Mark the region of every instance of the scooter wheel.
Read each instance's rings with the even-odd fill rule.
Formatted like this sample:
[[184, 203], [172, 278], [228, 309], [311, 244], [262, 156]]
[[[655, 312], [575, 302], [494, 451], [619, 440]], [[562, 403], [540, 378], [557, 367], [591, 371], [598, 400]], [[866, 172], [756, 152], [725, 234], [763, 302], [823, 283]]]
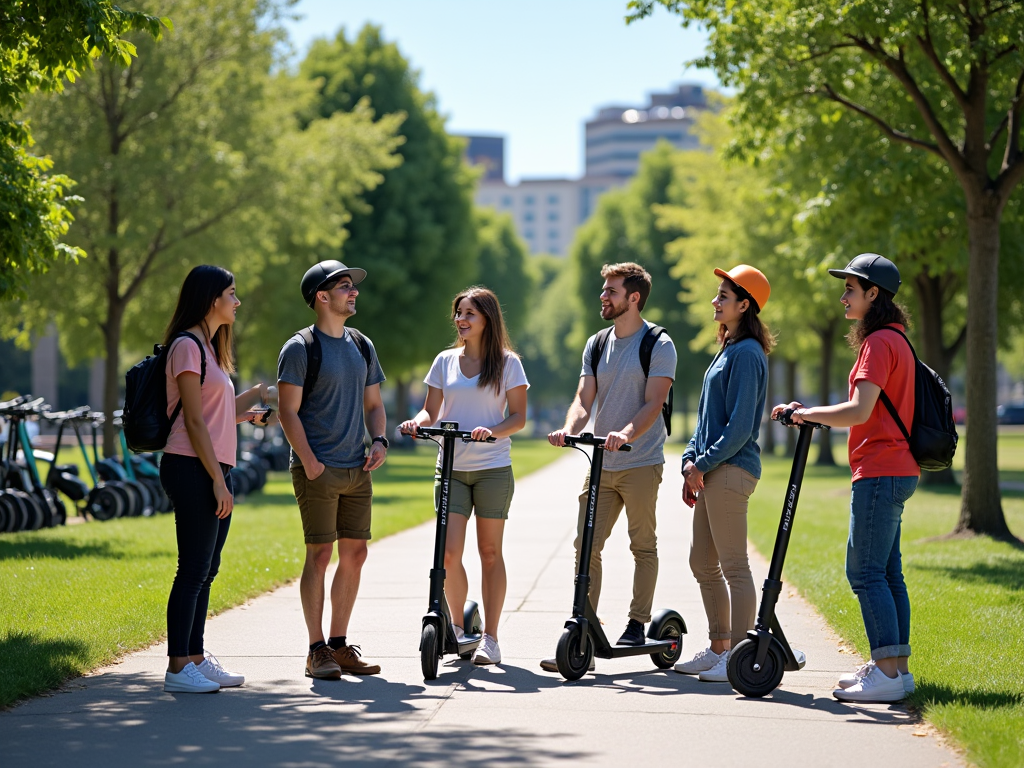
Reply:
[[661, 641], [666, 640], [675, 642], [675, 647], [658, 653], [651, 654], [652, 662], [660, 669], [669, 669], [678, 661], [682, 654], [684, 629], [679, 619], [671, 618], [663, 623], [654, 639]]
[[754, 666], [758, 643], [750, 639], [744, 639], [730, 653], [727, 668], [729, 681], [735, 690], [747, 697], [762, 698], [777, 688], [781, 682], [784, 673], [785, 661], [781, 651], [773, 640], [770, 645], [763, 664], [759, 670], [755, 670]]
[[[463, 620], [463, 627], [466, 634], [471, 634], [480, 635], [482, 632], [482, 623], [478, 605], [473, 601], [467, 601], [464, 611]], [[472, 659], [475, 651], [459, 654], [459, 658], [465, 661]]]
[[558, 642], [556, 650], [556, 662], [559, 673], [568, 681], [574, 681], [580, 679], [588, 671], [593, 655], [593, 642], [586, 642], [586, 653], [580, 654], [580, 648], [582, 637], [581, 631], [578, 625], [574, 625], [564, 630]]
[[425, 681], [430, 681], [437, 678], [439, 655], [437, 628], [433, 623], [424, 624], [421, 634], [420, 648], [421, 656], [421, 667], [423, 675]]

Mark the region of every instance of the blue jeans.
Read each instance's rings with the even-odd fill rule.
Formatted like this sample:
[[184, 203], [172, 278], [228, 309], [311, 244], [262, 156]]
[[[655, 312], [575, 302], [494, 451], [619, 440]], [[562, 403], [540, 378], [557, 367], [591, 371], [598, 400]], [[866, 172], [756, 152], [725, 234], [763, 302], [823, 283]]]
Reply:
[[909, 641], [911, 613], [909, 597], [903, 575], [900, 547], [901, 519], [905, 502], [915, 493], [919, 477], [875, 477], [862, 479], [852, 483], [850, 528], [847, 549], [846, 571], [849, 582], [859, 601], [873, 660], [909, 656], [911, 652]]

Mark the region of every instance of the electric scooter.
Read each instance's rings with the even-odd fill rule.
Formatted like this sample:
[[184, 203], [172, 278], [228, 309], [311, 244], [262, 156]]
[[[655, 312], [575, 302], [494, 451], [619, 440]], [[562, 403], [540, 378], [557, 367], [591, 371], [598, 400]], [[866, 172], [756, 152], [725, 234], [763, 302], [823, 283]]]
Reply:
[[[579, 569], [575, 579], [575, 589], [572, 613], [558, 642], [555, 657], [559, 673], [568, 681], [578, 680], [587, 672], [594, 657], [606, 659], [649, 654], [655, 666], [661, 669], [669, 669], [681, 656], [686, 625], [680, 614], [673, 610], [664, 609], [654, 615], [647, 633], [647, 641], [642, 645], [611, 645], [589, 600], [590, 572], [594, 534], [594, 523], [602, 474], [605, 438], [585, 433], [578, 435], [565, 435], [565, 445], [576, 448], [586, 455], [579, 445], [593, 446], [587, 507], [581, 545]], [[631, 445], [625, 444], [617, 449], [626, 452], [631, 451]]]
[[791, 647], [782, 629], [775, 611], [782, 587], [781, 575], [788, 547], [812, 437], [815, 429], [830, 429], [827, 425], [805, 421], [798, 426], [792, 421], [793, 409], [786, 409], [775, 419], [790, 427], [799, 426], [799, 435], [778, 531], [767, 577], [762, 588], [762, 597], [754, 629], [731, 651], [727, 665], [728, 680], [735, 690], [747, 697], [764, 697], [778, 687], [786, 671], [797, 671], [805, 667], [806, 657], [802, 652]]
[[[442, 459], [440, 495], [437, 511], [433, 566], [430, 572], [429, 605], [428, 612], [424, 615], [420, 641], [421, 667], [425, 681], [437, 679], [438, 662], [444, 655], [457, 654], [462, 660], [468, 660], [482, 641], [481, 619], [477, 603], [467, 600], [464, 610], [463, 619], [464, 637], [460, 642], [456, 639], [450, 610], [444, 591], [446, 572], [444, 565], [450, 484], [453, 468], [455, 441], [474, 442], [471, 431], [459, 430], [458, 422], [441, 422], [440, 427], [418, 427], [415, 437], [432, 441], [442, 446]], [[485, 442], [494, 443], [496, 438], [490, 437]], [[443, 444], [433, 438], [441, 436]]]

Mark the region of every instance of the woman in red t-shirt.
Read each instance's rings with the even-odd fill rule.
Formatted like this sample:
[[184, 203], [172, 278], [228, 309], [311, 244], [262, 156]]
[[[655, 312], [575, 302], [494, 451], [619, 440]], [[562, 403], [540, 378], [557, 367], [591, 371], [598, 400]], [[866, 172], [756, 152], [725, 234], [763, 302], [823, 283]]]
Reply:
[[851, 516], [846, 565], [847, 577], [860, 603], [872, 659], [855, 672], [840, 678], [833, 696], [844, 701], [898, 702], [914, 689], [914, 680], [908, 669], [910, 622], [910, 603], [902, 571], [900, 546], [901, 520], [904, 505], [917, 488], [920, 470], [898, 425], [880, 398], [883, 389], [906, 426], [912, 423], [914, 411], [915, 357], [903, 334], [908, 324], [907, 311], [893, 300], [900, 285], [899, 271], [891, 261], [875, 254], [861, 254], [843, 270], [829, 270], [832, 275], [845, 280], [845, 291], [841, 298], [848, 319], [857, 321], [846, 338], [859, 355], [849, 377], [849, 401], [839, 404], [806, 408], [797, 402], [774, 407], [773, 417], [785, 408], [794, 408], [793, 422], [806, 420], [850, 429], [848, 448], [852, 473]]

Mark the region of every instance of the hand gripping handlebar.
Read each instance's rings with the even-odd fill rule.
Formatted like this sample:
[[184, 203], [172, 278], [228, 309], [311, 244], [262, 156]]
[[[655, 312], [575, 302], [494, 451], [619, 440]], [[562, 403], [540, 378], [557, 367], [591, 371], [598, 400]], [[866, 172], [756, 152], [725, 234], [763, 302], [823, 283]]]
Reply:
[[[564, 435], [564, 441], [567, 446], [589, 445], [603, 448], [607, 438], [595, 436], [591, 433], [582, 433], [578, 435]], [[621, 452], [629, 452], [633, 448], [629, 443], [621, 445], [617, 450]]]
[[807, 425], [817, 429], [831, 430], [830, 426], [815, 422], [804, 420], [801, 425], [796, 423], [791, 419], [796, 409], [786, 408], [773, 419], [788, 427], [798, 427], [803, 425]]

